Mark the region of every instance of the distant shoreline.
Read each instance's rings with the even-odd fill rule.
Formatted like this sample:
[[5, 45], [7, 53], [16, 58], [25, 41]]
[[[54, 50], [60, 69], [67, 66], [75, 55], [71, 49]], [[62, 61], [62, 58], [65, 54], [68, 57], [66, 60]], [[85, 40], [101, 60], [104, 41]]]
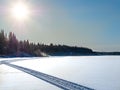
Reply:
[[[0, 55], [0, 58], [16, 58], [16, 57], [19, 57], [22, 58], [22, 57], [24, 58], [24, 57], [52, 57], [52, 56], [54, 57], [54, 56], [117, 56], [118, 55], [119, 56], [120, 55], [120, 52], [93, 52], [93, 53], [89, 53], [89, 54], [80, 54], [80, 53], [78, 53], [76, 54], [74, 53], [74, 54], [70, 54], [70, 53], [59, 53], [59, 54], [58, 53], [55, 53], [50, 55], [46, 55], [46, 56], [32, 56], [32, 55], [26, 56], [26, 55], [23, 55], [23, 56], [19, 56], [19, 55], [18, 56], [14, 54], [14, 55]], [[27, 55], [28, 55], [28, 54]]]
[[58, 56], [92, 56], [109, 55], [120, 55], [120, 52], [101, 52], [92, 50], [91, 48], [85, 47], [72, 46], [66, 45], [56, 44], [58, 45], [51, 43], [48, 45], [47, 45], [43, 43], [39, 43], [39, 42], [37, 43], [29, 42], [29, 40], [24, 40], [22, 41], [17, 39], [15, 34], [12, 32], [11, 31], [8, 35], [3, 31], [5, 30], [1, 30], [0, 33], [0, 57], [41, 57]]

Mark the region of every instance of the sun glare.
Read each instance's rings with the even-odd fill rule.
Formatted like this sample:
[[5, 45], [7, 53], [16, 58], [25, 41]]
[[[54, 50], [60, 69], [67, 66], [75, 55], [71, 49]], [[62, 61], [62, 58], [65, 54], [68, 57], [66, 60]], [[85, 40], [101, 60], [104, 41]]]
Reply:
[[13, 5], [11, 9], [11, 12], [12, 16], [18, 20], [22, 20], [26, 19], [29, 15], [29, 10], [27, 6], [28, 5], [26, 5], [23, 3], [17, 3]]

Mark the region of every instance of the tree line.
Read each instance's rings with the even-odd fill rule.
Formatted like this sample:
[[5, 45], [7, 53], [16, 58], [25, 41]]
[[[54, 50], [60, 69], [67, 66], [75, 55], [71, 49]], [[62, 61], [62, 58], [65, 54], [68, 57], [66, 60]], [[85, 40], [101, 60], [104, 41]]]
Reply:
[[20, 56], [44, 56], [45, 54], [47, 55], [62, 54], [70, 55], [71, 53], [71, 55], [78, 54], [88, 54], [93, 53], [92, 49], [80, 47], [75, 46], [59, 45], [61, 44], [57, 45], [53, 45], [52, 43], [49, 45], [37, 43], [37, 44], [30, 42], [28, 41], [30, 40], [24, 40], [22, 41], [17, 39], [15, 34], [13, 32], [9, 32], [8, 36], [4, 31], [5, 30], [1, 30], [0, 33], [0, 56], [7, 56], [11, 55]]

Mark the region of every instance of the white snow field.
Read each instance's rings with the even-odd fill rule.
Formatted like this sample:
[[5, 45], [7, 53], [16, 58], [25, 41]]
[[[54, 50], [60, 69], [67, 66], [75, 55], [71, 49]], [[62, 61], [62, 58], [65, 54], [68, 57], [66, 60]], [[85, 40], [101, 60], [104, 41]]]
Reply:
[[[120, 90], [120, 77], [119, 79], [120, 73], [120, 56], [80, 56], [74, 57], [70, 56], [72, 57], [54, 57], [36, 58], [15, 58], [14, 61], [16, 60], [16, 62], [13, 62], [11, 61], [11, 65], [12, 64], [20, 66], [34, 70], [50, 75], [63, 79], [69, 81], [85, 86], [92, 88], [96, 90]], [[20, 71], [11, 67], [1, 64], [0, 67], [0, 90], [61, 90], [61, 89], [55, 86], [44, 81], [26, 73]], [[7, 60], [12, 60], [14, 59], [9, 58], [5, 59], [1, 58], [0, 61]], [[22, 60], [22, 61], [19, 60], [23, 59]]]

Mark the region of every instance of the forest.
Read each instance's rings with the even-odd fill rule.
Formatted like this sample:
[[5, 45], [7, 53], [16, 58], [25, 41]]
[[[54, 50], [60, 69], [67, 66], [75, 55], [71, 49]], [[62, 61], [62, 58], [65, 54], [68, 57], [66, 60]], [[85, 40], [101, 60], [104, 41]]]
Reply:
[[63, 55], [61, 56], [70, 55], [86, 55], [93, 54], [93, 53], [92, 49], [87, 48], [83, 47], [71, 46], [63, 45], [57, 44], [59, 45], [55, 45], [52, 43], [48, 44], [50, 45], [39, 43], [40, 42], [36, 43], [29, 42], [29, 40], [24, 40], [22, 41], [17, 39], [15, 34], [13, 32], [9, 32], [9, 34], [5, 33], [4, 30], [1, 30], [0, 33], [0, 56], [3, 57], [5, 56], [18, 57], [16, 56], [21, 57], [29, 57], [34, 56], [32, 57], [37, 56], [50, 56], [54, 55], [53, 56], [57, 55], [58, 56]]

